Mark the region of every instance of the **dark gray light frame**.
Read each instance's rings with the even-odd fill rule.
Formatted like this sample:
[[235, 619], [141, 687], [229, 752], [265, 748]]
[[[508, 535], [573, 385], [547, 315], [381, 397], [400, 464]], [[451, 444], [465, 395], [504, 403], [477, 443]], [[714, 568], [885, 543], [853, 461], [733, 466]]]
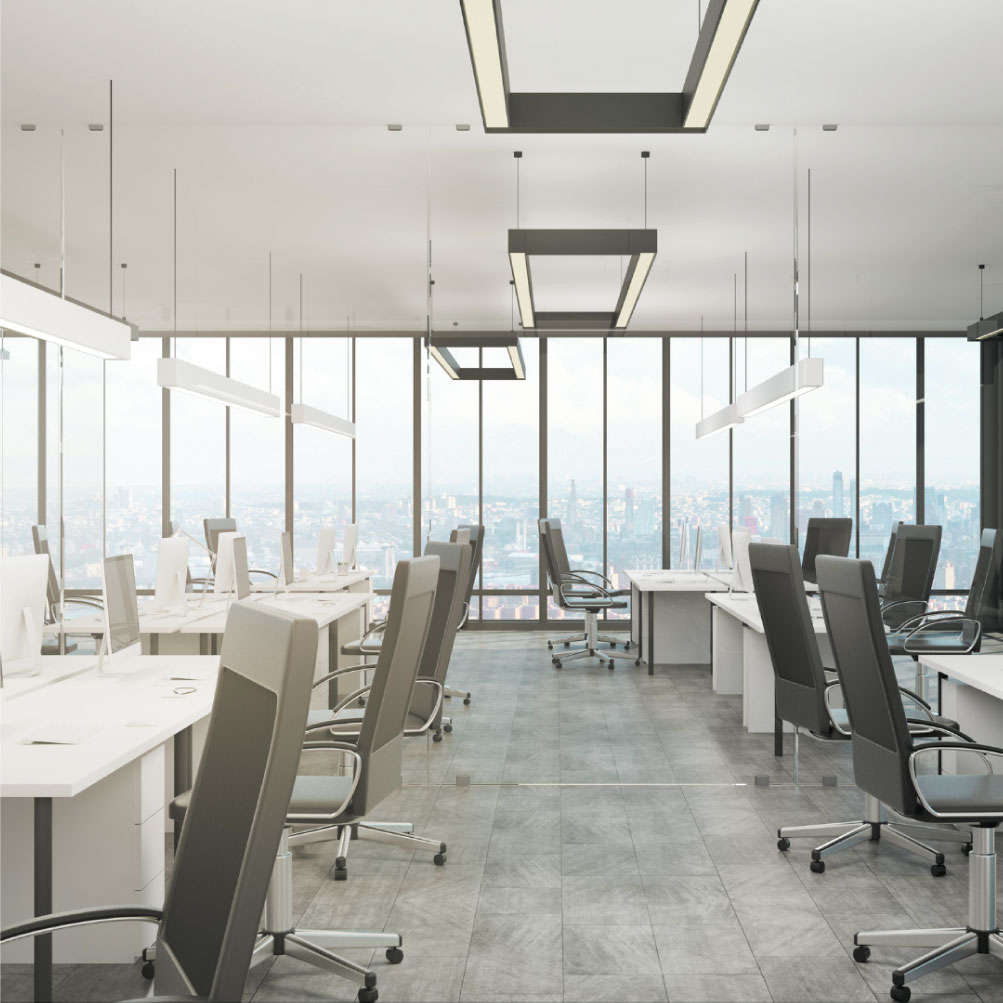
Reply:
[[[514, 367], [461, 367], [448, 349], [452, 348], [515, 348], [519, 357], [523, 373], [527, 372], [518, 334], [514, 332], [481, 332], [474, 334], [439, 333], [433, 331], [430, 345], [443, 355], [460, 380], [515, 380], [520, 379]], [[429, 347], [429, 340], [427, 336], [424, 343]], [[482, 351], [478, 357], [483, 358]]]
[[[657, 254], [657, 229], [509, 229], [508, 254], [519, 253], [526, 255], [529, 290], [536, 330], [543, 332], [562, 330], [587, 330], [606, 331], [612, 334], [624, 334], [627, 328], [619, 329], [614, 326], [624, 302], [639, 260], [640, 253]], [[630, 260], [624, 276], [616, 306], [612, 313], [596, 312], [541, 312], [536, 309], [530, 263], [530, 257], [550, 255], [629, 256]]]
[[[492, 0], [509, 123], [508, 127], [484, 127], [486, 133], [574, 133], [579, 134], [638, 133], [705, 133], [708, 127], [686, 128], [684, 124], [688, 110], [708, 57], [715, 34], [728, 0], [709, 0], [689, 68], [681, 92], [512, 92], [510, 88], [500, 0]], [[757, 7], [758, 0], [752, 10], [708, 119], [709, 125]], [[484, 115], [465, 8], [460, 4], [483, 123]]]

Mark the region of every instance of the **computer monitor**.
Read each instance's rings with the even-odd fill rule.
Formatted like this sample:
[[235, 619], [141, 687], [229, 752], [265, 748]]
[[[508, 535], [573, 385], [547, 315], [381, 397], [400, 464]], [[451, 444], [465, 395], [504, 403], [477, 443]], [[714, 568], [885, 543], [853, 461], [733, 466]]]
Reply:
[[732, 569], [733, 563], [731, 536], [729, 526], [721, 523], [718, 527], [719, 555], [719, 564], [722, 570]]
[[60, 590], [59, 583], [51, 556], [46, 525], [32, 525], [32, 534], [35, 553], [39, 555], [46, 555], [48, 563], [47, 598], [50, 606], [56, 606], [60, 601]]
[[347, 569], [351, 569], [355, 568], [357, 558], [358, 524], [350, 524], [346, 526], [343, 546], [341, 564], [345, 565]]
[[140, 629], [133, 554], [125, 554], [105, 558], [103, 565], [103, 583], [105, 631], [99, 654], [98, 672], [105, 675], [114, 674], [106, 666], [106, 661], [110, 661], [115, 668], [119, 669], [132, 658], [141, 654]]
[[806, 530], [804, 551], [802, 559], [802, 571], [804, 580], [813, 584], [817, 583], [815, 564], [817, 556], [824, 555], [847, 557], [852, 533], [852, 520], [848, 518], [814, 518], [809, 518]]
[[333, 554], [335, 542], [335, 530], [330, 527], [324, 527], [319, 530], [317, 567], [316, 571], [318, 575], [330, 574], [333, 569]]
[[207, 546], [214, 556], [218, 550], [218, 537], [221, 532], [235, 532], [237, 528], [236, 520], [229, 518], [208, 518], [204, 520], [204, 528]]
[[694, 571], [699, 573], [702, 559], [702, 527], [698, 525], [696, 533], [696, 540], [694, 550]]
[[280, 570], [277, 584], [285, 586], [291, 585], [295, 579], [295, 571], [293, 561], [293, 551], [292, 534], [284, 531], [281, 535], [280, 550]]
[[680, 569], [684, 569], [687, 563], [689, 552], [689, 527], [685, 520], [681, 520], [679, 526], [680, 536], [678, 565]]
[[218, 595], [230, 595], [235, 593], [240, 600], [250, 594], [250, 587], [247, 561], [246, 536], [240, 532], [219, 532], [217, 539], [218, 547], [214, 580], [214, 592]]
[[733, 591], [753, 592], [753, 583], [749, 550], [751, 536], [749, 532], [742, 530], [735, 530], [732, 536], [734, 554]]
[[161, 610], [175, 607], [184, 607], [188, 576], [189, 540], [178, 537], [161, 538], [158, 548], [157, 576], [155, 590], [154, 605]]
[[[0, 657], [4, 660], [6, 676], [23, 675], [37, 675], [41, 670], [42, 627], [44, 618], [49, 557], [43, 554], [39, 555], [9, 556], [0, 558]], [[11, 664], [20, 660], [28, 660], [26, 671], [22, 672]]]

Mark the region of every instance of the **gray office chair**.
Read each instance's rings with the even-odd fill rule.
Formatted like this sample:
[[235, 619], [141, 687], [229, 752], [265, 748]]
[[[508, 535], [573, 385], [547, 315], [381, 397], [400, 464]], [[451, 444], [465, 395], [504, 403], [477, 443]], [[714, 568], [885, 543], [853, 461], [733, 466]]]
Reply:
[[[1003, 941], [996, 915], [995, 830], [1003, 821], [1003, 775], [993, 771], [993, 764], [1003, 764], [1003, 750], [977, 743], [954, 729], [937, 729], [950, 740], [917, 744], [899, 696], [894, 670], [885, 637], [873, 567], [866, 561], [823, 557], [818, 560], [819, 583], [824, 615], [841, 681], [852, 732], [852, 752], [856, 784], [905, 817], [927, 823], [971, 825], [974, 847], [969, 856], [969, 901], [967, 923], [960, 927], [890, 931], [863, 930], [854, 935], [854, 960], [866, 962], [875, 946], [932, 948], [917, 959], [893, 970], [890, 996], [899, 1003], [910, 1000], [908, 982], [975, 954], [992, 954], [1003, 960]], [[953, 774], [920, 771], [919, 758], [947, 752], [957, 754], [957, 769], [977, 762], [983, 772]]]
[[158, 923], [156, 999], [229, 1001], [241, 999], [299, 760], [316, 657], [318, 630], [315, 622], [256, 606], [234, 603], [229, 612], [224, 635], [217, 686], [204, 749], [163, 908], [114, 906], [42, 916], [2, 931], [2, 943], [86, 924], [135, 920]]
[[[452, 731], [451, 722], [442, 716], [442, 693], [459, 621], [462, 615], [463, 597], [471, 556], [471, 545], [430, 541], [426, 546], [425, 555], [438, 557], [440, 561], [435, 602], [415, 684], [411, 696], [405, 728], [405, 737], [421, 737], [434, 728], [433, 740], [442, 740], [440, 727]], [[413, 823], [366, 820], [332, 828], [328, 839], [339, 838], [339, 849], [335, 864], [335, 880], [347, 879], [347, 860], [350, 837], [363, 838], [412, 850], [420, 849], [431, 853], [437, 867], [446, 863], [447, 844], [430, 836], [413, 836]], [[330, 710], [311, 710], [308, 720], [309, 729], [328, 728], [335, 737], [357, 741], [363, 721], [357, 714], [340, 712], [336, 715]], [[379, 653], [383, 644], [380, 640], [371, 653]], [[336, 672], [355, 671], [356, 667], [344, 667]], [[301, 841], [295, 834], [290, 841], [293, 846]], [[311, 843], [317, 839], [302, 840]]]
[[804, 551], [801, 564], [804, 580], [811, 583], [816, 583], [815, 561], [818, 556], [825, 554], [847, 557], [852, 534], [852, 518], [828, 518], [810, 517], [806, 528]]
[[[400, 935], [379, 931], [297, 930], [293, 921], [292, 846], [333, 839], [336, 830], [347, 832], [401, 785], [402, 749], [408, 708], [433, 609], [439, 565], [438, 557], [424, 557], [399, 562], [394, 576], [387, 626], [360, 730], [357, 740], [339, 736], [335, 741], [328, 732], [330, 721], [307, 729], [299, 733], [303, 751], [333, 751], [353, 761], [351, 775], [321, 776], [297, 776], [289, 802], [265, 909], [264, 926], [253, 948], [252, 966], [276, 955], [286, 954], [360, 985], [359, 1003], [373, 1003], [377, 998], [374, 972], [333, 952], [338, 949], [383, 948], [390, 963], [399, 963], [403, 957]], [[171, 802], [171, 817], [186, 814], [188, 795], [181, 795]], [[356, 667], [345, 667], [314, 682], [314, 687]], [[338, 703], [335, 712], [355, 701], [358, 691]], [[310, 826], [306, 830], [292, 833], [293, 826]]]
[[940, 549], [942, 531], [941, 526], [899, 525], [886, 579], [879, 593], [884, 623], [892, 629], [898, 629], [907, 620], [927, 610]]
[[[485, 527], [481, 524], [459, 524], [455, 530], [451, 532], [450, 543], [457, 543], [457, 531], [469, 531], [469, 542], [472, 547], [472, 557], [470, 571], [465, 591], [463, 616], [460, 625], [460, 629], [466, 626], [471, 608], [472, 596], [481, 565]], [[463, 695], [459, 692], [447, 692], [447, 696], [456, 696]], [[464, 703], [470, 703], [468, 698]]]
[[627, 602], [606, 592], [603, 588], [576, 576], [572, 580], [563, 574], [557, 554], [563, 543], [561, 530], [549, 520], [540, 520], [540, 542], [544, 552], [551, 586], [555, 600], [560, 608], [566, 611], [585, 614], [585, 647], [553, 656], [552, 661], [556, 668], [561, 668], [564, 661], [587, 657], [596, 657], [612, 671], [616, 657], [634, 660], [635, 664], [640, 664], [640, 659], [629, 653], [598, 649], [598, 614], [606, 610], [627, 608]]
[[[92, 610], [103, 610], [103, 602], [99, 596], [66, 596], [61, 598], [58, 578], [51, 555], [46, 525], [32, 525], [33, 544], [36, 555], [44, 555], [49, 558], [47, 584], [46, 623], [53, 624], [59, 621], [65, 605], [76, 605], [90, 608]], [[58, 643], [54, 645], [43, 645], [42, 654], [60, 654], [60, 648]], [[76, 650], [76, 644], [65, 640], [64, 628], [63, 653], [70, 653]]]
[[897, 536], [899, 530], [905, 523], [900, 520], [892, 523], [891, 531], [889, 541], [884, 558], [881, 572], [877, 580], [879, 584], [879, 590], [883, 586], [888, 576]]
[[[215, 568], [215, 560], [218, 549], [218, 538], [220, 533], [227, 532], [236, 532], [238, 529], [236, 520], [231, 518], [207, 518], [203, 520], [206, 544], [211, 554], [212, 567]], [[263, 575], [277, 580], [278, 574], [265, 569], [258, 569], [248, 568], [248, 575]]]
[[[850, 736], [846, 711], [831, 703], [840, 683], [827, 680], [811, 619], [796, 546], [752, 543], [749, 550], [755, 593], [776, 678], [775, 698], [778, 718], [794, 725], [795, 784], [798, 780], [799, 733], [802, 729], [819, 741], [848, 741]], [[825, 858], [866, 840], [890, 842], [930, 860], [933, 876], [945, 875], [944, 855], [910, 835], [898, 820], [889, 820], [882, 802], [865, 791], [863, 817], [855, 821], [778, 828], [778, 848], [786, 852], [792, 838], [831, 838], [811, 851], [810, 869], [817, 874], [825, 871]], [[905, 689], [900, 694], [914, 703], [916, 720], [953, 728], [954, 723], [933, 715], [927, 703]], [[971, 836], [960, 832], [946, 837], [966, 844]]]

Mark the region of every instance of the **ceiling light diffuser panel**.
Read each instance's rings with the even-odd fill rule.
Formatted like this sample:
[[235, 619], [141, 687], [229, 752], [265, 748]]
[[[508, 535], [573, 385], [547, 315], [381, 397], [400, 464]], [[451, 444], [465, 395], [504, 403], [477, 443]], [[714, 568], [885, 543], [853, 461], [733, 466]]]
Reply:
[[239, 407], [276, 417], [282, 414], [280, 398], [265, 391], [180, 359], [172, 357], [157, 359], [157, 383], [164, 388], [214, 400], [227, 405]]
[[736, 402], [738, 414], [747, 418], [821, 387], [824, 379], [824, 363], [822, 358], [807, 357], [800, 360], [796, 365], [788, 367], [739, 395]]
[[718, 411], [700, 420], [696, 425], [696, 439], [702, 439], [745, 423], [744, 419], [738, 415], [736, 404], [732, 403]]
[[290, 416], [292, 424], [302, 424], [344, 436], [353, 440], [356, 436], [356, 427], [355, 423], [339, 417], [317, 408], [301, 403], [293, 403], [290, 409]]

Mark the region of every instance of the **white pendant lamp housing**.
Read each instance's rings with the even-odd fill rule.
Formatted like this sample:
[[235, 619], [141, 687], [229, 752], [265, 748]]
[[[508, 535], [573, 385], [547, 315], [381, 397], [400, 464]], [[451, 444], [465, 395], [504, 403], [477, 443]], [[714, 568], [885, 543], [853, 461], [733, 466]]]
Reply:
[[736, 404], [732, 403], [696, 423], [696, 439], [702, 439], [723, 431], [735, 427], [744, 423], [744, 419], [738, 414]]
[[293, 403], [290, 409], [290, 416], [293, 424], [303, 424], [326, 431], [332, 432], [352, 439], [356, 438], [356, 427], [355, 423], [339, 417], [314, 407], [300, 403]]
[[747, 417], [760, 413], [780, 404], [800, 396], [823, 385], [824, 371], [824, 363], [822, 358], [805, 357], [801, 359], [796, 365], [788, 367], [738, 396], [737, 401], [737, 411], [740, 416]]
[[282, 414], [280, 398], [265, 391], [180, 359], [172, 357], [157, 359], [157, 382], [162, 387], [217, 401], [231, 406], [235, 406], [276, 417]]

